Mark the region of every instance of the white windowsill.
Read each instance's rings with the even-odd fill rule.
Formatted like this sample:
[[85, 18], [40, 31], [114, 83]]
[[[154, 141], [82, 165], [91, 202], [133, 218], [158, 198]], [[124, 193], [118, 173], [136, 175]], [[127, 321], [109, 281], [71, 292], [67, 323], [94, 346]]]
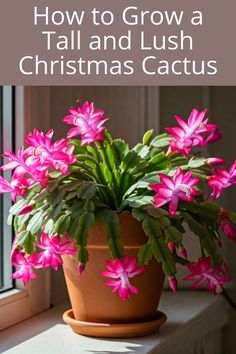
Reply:
[[203, 291], [194, 292], [190, 291], [180, 291], [174, 294], [168, 291], [164, 291], [159, 309], [166, 313], [168, 317], [168, 321], [156, 334], [145, 337], [119, 340], [113, 339], [109, 340], [92, 338], [81, 336], [72, 332], [63, 322], [61, 317], [64, 310], [68, 309], [69, 305], [65, 303], [38, 315], [21, 323], [3, 331], [0, 334], [0, 353], [15, 354], [26, 354], [30, 353], [39, 354], [45, 353], [50, 354], [61, 353], [65, 354], [74, 353], [86, 354], [93, 353], [138, 353], [143, 354], [154, 353], [158, 354], [176, 353], [185, 353], [187, 348], [208, 334], [218, 330], [228, 323], [228, 307], [221, 296], [215, 296]]
[[12, 302], [23, 297], [24, 297], [28, 296], [26, 291], [22, 289], [11, 289], [9, 290], [4, 292], [0, 294], [0, 307], [4, 305]]

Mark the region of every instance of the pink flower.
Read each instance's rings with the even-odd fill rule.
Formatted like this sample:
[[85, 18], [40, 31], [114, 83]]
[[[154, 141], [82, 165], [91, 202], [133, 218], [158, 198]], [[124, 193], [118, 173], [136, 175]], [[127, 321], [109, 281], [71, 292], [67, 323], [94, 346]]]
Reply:
[[16, 179], [12, 179], [11, 183], [10, 183], [1, 176], [0, 177], [0, 194], [7, 193], [5, 192], [9, 192], [11, 193], [11, 197], [14, 202], [16, 201], [16, 197], [17, 195], [24, 196], [27, 192], [27, 188], [23, 185]]
[[67, 174], [69, 166], [77, 159], [73, 155], [74, 146], [68, 146], [69, 141], [65, 139], [58, 140], [53, 144], [51, 140], [54, 133], [53, 129], [49, 131], [46, 134], [34, 128], [33, 133], [31, 133], [25, 138], [25, 142], [29, 145], [28, 152], [30, 152], [32, 162], [35, 167], [39, 169], [47, 167], [51, 167], [57, 170], [58, 168], [63, 174]]
[[12, 178], [19, 181], [20, 182], [24, 185], [28, 187], [32, 185], [36, 182], [39, 182], [44, 189], [47, 185], [48, 177], [48, 169], [45, 167], [40, 170], [38, 170], [35, 166], [31, 165], [25, 169], [22, 167], [17, 167], [14, 172]]
[[229, 173], [227, 170], [223, 169], [216, 169], [215, 174], [209, 177], [208, 179], [208, 183], [210, 187], [211, 187], [213, 191], [210, 196], [211, 197], [215, 199], [219, 197], [224, 189], [232, 185], [232, 184], [236, 184], [236, 161], [234, 161], [234, 163], [230, 166]]
[[36, 274], [33, 272], [33, 268], [39, 268], [38, 263], [38, 256], [35, 254], [27, 256], [20, 252], [15, 251], [14, 256], [13, 258], [12, 256], [12, 263], [15, 267], [19, 267], [19, 269], [15, 271], [12, 275], [12, 279], [22, 279], [22, 280], [25, 286], [31, 279], [33, 279], [37, 278]]
[[103, 140], [102, 131], [106, 129], [102, 124], [109, 119], [104, 117], [103, 119], [104, 111], [100, 110], [94, 110], [94, 104], [86, 101], [81, 107], [79, 105], [76, 109], [72, 107], [69, 109], [70, 115], [67, 115], [63, 120], [65, 123], [70, 124], [75, 126], [75, 128], [70, 129], [67, 135], [67, 138], [71, 138], [80, 135], [81, 137], [81, 145], [86, 144], [90, 144], [95, 141]]
[[226, 237], [227, 237], [235, 242], [236, 242], [236, 227], [230, 222], [229, 217], [229, 212], [225, 211], [227, 210], [222, 210], [220, 213], [220, 215], [224, 218], [220, 223], [219, 225]]
[[9, 162], [5, 163], [1, 168], [2, 170], [7, 171], [12, 170], [19, 166], [28, 171], [28, 167], [30, 166], [27, 166], [26, 161], [29, 155], [26, 148], [25, 150], [23, 146], [18, 152], [19, 153], [15, 154], [12, 152], [8, 151], [3, 154], [3, 157], [5, 157], [9, 159]]
[[86, 264], [80, 263], [79, 262], [77, 269], [79, 275], [82, 275], [84, 271], [86, 266], [84, 265]]
[[13, 176], [13, 180], [16, 180], [27, 187], [38, 181], [45, 188], [47, 184], [48, 175], [47, 166], [45, 166], [39, 170], [32, 159], [31, 153], [29, 148], [25, 149], [22, 147], [16, 155], [11, 152], [6, 152], [2, 155], [10, 160], [1, 167], [2, 170], [7, 171], [15, 169]]
[[185, 277], [184, 280], [196, 280], [192, 287], [194, 289], [201, 287], [206, 282], [208, 291], [214, 291], [218, 294], [222, 292], [222, 287], [225, 283], [230, 281], [232, 279], [225, 277], [226, 269], [225, 270], [223, 262], [213, 269], [211, 266], [211, 258], [209, 257], [205, 258], [201, 257], [197, 263], [191, 263], [187, 264], [187, 268], [192, 274]]
[[235, 242], [236, 242], [236, 229], [234, 225], [229, 221], [225, 219], [220, 222], [220, 227], [224, 233], [227, 237]]
[[193, 109], [189, 117], [187, 123], [181, 118], [177, 116], [175, 118], [180, 127], [166, 128], [166, 131], [175, 139], [170, 141], [170, 151], [179, 153], [183, 154], [187, 157], [193, 147], [198, 146], [204, 146], [208, 143], [214, 142], [222, 137], [216, 125], [212, 124], [207, 124], [208, 120], [209, 119], [205, 119], [205, 115], [207, 112], [207, 110], [200, 112], [195, 109]]
[[22, 208], [18, 214], [19, 216], [22, 215], [27, 214], [32, 212], [33, 208], [31, 205], [26, 205], [26, 206]]
[[180, 247], [178, 251], [179, 251], [180, 256], [185, 259], [189, 258], [188, 257], [187, 250], [185, 248], [181, 247]]
[[175, 277], [174, 276], [170, 276], [169, 275], [168, 280], [170, 287], [174, 293], [177, 291], [177, 281]]
[[183, 173], [179, 166], [173, 178], [173, 180], [169, 177], [163, 174], [158, 174], [162, 183], [148, 185], [157, 193], [154, 197], [153, 200], [155, 204], [155, 208], [158, 208], [169, 202], [169, 211], [171, 216], [175, 215], [178, 205], [178, 200], [185, 200], [190, 202], [193, 200], [193, 196], [198, 195], [198, 192], [194, 188], [197, 184], [199, 180], [198, 178], [191, 178], [192, 171], [188, 171], [187, 173]]
[[73, 247], [73, 242], [68, 240], [64, 242], [61, 242], [60, 236], [56, 235], [55, 235], [50, 238], [49, 237], [46, 233], [42, 233], [41, 238], [41, 243], [36, 243], [36, 246], [45, 251], [39, 254], [38, 262], [41, 263], [44, 268], [47, 267], [51, 267], [55, 270], [59, 269], [58, 268], [58, 265], [63, 263], [62, 258], [61, 260], [61, 255], [73, 255], [77, 252], [76, 251]]
[[112, 278], [117, 280], [111, 280], [104, 283], [105, 285], [113, 287], [112, 294], [119, 290], [119, 295], [122, 300], [126, 300], [130, 298], [132, 294], [137, 294], [138, 290], [135, 286], [131, 285], [129, 279], [143, 272], [145, 267], [141, 266], [137, 266], [137, 259], [126, 256], [125, 258], [121, 259], [117, 259], [110, 261], [106, 261], [106, 266], [109, 271], [102, 272], [101, 274], [106, 277]]
[[222, 159], [217, 157], [213, 157], [211, 158], [207, 158], [206, 163], [212, 166], [223, 165], [225, 164], [225, 161]]
[[206, 126], [207, 130], [203, 134], [204, 139], [202, 144], [199, 145], [204, 146], [208, 143], [213, 143], [221, 139], [222, 138], [222, 134], [219, 130], [216, 124], [207, 124]]
[[175, 249], [175, 245], [174, 242], [168, 242], [168, 247], [172, 253]]

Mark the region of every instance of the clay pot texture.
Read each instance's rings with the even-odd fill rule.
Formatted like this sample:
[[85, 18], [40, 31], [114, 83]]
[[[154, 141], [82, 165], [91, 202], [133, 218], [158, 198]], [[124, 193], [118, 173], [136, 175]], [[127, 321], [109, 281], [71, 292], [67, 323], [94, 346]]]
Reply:
[[[118, 293], [112, 294], [112, 288], [104, 285], [104, 281], [109, 279], [102, 276], [101, 272], [106, 270], [105, 261], [112, 259], [106, 243], [106, 237], [103, 225], [97, 224], [92, 227], [89, 232], [89, 240], [88, 244], [89, 260], [82, 275], [79, 276], [77, 270], [78, 265], [76, 256], [63, 256], [63, 267], [70, 299], [75, 319], [88, 322], [115, 323], [129, 323], [146, 321], [152, 318], [156, 313], [160, 298], [164, 280], [164, 275], [161, 265], [157, 263], [154, 259], [146, 267], [144, 272], [131, 279], [132, 284], [138, 288], [139, 293], [124, 301], [119, 297]], [[142, 224], [133, 218], [130, 212], [121, 212], [119, 216], [121, 231], [121, 238], [125, 251], [125, 255], [135, 258], [141, 245], [147, 242], [147, 238], [142, 228]]]

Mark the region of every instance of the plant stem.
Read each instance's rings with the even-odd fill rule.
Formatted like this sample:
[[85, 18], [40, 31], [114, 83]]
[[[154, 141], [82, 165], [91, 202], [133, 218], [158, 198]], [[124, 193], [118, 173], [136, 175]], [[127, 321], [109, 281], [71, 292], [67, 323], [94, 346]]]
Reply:
[[115, 190], [116, 191], [118, 190], [118, 186], [116, 178], [113, 171], [113, 167], [111, 165], [105, 149], [103, 143], [99, 141], [96, 141], [95, 143], [97, 147], [97, 148], [100, 153], [105, 164], [111, 173], [112, 177], [112, 179]]
[[98, 148], [95, 142], [92, 147], [92, 145], [90, 145], [90, 149], [92, 150], [93, 154], [94, 158], [95, 157], [94, 155], [96, 155], [96, 156], [98, 163], [101, 162], [102, 162], [102, 158], [98, 151]]
[[105, 150], [102, 142], [98, 141], [95, 142], [95, 143], [97, 147], [97, 148], [101, 155], [104, 162], [107, 166], [112, 173], [112, 166], [111, 166]]
[[80, 154], [77, 154], [76, 157], [78, 160], [84, 162], [86, 160], [88, 160], [92, 162], [93, 163], [95, 164], [93, 165], [98, 165], [98, 163], [95, 158], [92, 157], [92, 156]]

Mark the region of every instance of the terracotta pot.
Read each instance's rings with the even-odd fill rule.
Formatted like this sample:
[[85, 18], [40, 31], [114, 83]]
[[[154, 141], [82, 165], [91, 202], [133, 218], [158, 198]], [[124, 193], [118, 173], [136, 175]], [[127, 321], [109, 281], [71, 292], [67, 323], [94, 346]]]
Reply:
[[[90, 229], [89, 238], [88, 249], [90, 256], [84, 272], [81, 276], [78, 276], [77, 269], [77, 260], [75, 256], [63, 256], [63, 267], [71, 303], [75, 319], [80, 321], [110, 323], [130, 323], [146, 321], [152, 318], [156, 313], [161, 293], [164, 280], [164, 276], [161, 265], [154, 260], [149, 263], [144, 272], [131, 279], [132, 283], [138, 288], [139, 292], [138, 294], [125, 301], [120, 300], [118, 293], [112, 294], [112, 288], [104, 285], [104, 281], [109, 279], [102, 276], [101, 272], [105, 270], [105, 261], [111, 259], [106, 242], [106, 236], [102, 225], [96, 225]], [[143, 231], [141, 223], [134, 219], [129, 212], [121, 212], [119, 216], [121, 228], [121, 237], [125, 250], [125, 254], [131, 257], [136, 257], [140, 246], [146, 242], [147, 238]]]

